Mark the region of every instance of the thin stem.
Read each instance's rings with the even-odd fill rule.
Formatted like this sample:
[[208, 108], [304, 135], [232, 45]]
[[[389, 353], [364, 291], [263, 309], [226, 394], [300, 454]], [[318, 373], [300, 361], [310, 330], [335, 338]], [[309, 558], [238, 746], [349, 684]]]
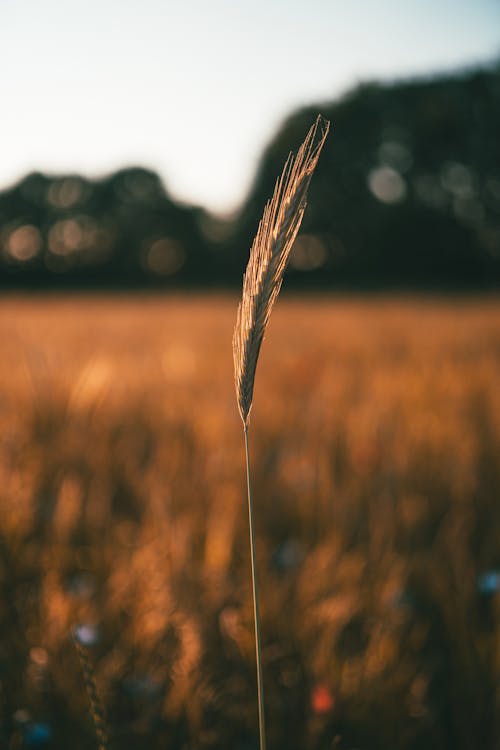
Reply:
[[90, 705], [90, 709], [98, 742], [98, 750], [108, 750], [108, 742], [104, 712], [97, 691], [93, 668], [86, 649], [79, 638], [76, 630], [73, 630], [72, 636], [74, 644], [76, 648], [83, 674], [85, 686]]
[[259, 717], [259, 726], [260, 750], [266, 750], [265, 729], [264, 696], [262, 669], [261, 644], [260, 623], [258, 596], [258, 589], [255, 556], [255, 540], [253, 516], [252, 494], [251, 490], [249, 450], [248, 441], [248, 425], [245, 423], [244, 428], [246, 462], [247, 480], [247, 488], [250, 542], [253, 599], [254, 611], [255, 641], [256, 654], [257, 682]]

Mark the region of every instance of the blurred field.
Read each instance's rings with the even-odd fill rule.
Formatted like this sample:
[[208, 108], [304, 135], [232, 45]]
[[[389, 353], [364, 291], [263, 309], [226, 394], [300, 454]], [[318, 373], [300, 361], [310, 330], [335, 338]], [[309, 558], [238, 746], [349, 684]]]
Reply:
[[[0, 306], [0, 747], [96, 748], [78, 657], [69, 637], [70, 627], [81, 624], [116, 748], [257, 748], [257, 717], [242, 436], [233, 388], [231, 342], [237, 298], [171, 296], [167, 298], [3, 298]], [[500, 743], [500, 311], [498, 300], [326, 299], [279, 300], [259, 362], [251, 429], [270, 750], [496, 749]]]

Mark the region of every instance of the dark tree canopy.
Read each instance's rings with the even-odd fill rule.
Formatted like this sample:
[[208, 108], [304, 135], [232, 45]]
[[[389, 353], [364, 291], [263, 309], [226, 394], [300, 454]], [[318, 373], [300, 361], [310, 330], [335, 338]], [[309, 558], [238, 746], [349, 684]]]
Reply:
[[330, 287], [484, 288], [499, 286], [500, 271], [500, 68], [418, 80], [362, 85], [339, 100], [301, 110], [290, 117], [264, 153], [252, 189], [238, 216], [225, 224], [199, 208], [179, 204], [168, 195], [157, 173], [138, 167], [124, 169], [97, 181], [74, 175], [49, 176], [34, 172], [0, 195], [0, 285], [8, 287], [124, 287], [230, 285], [239, 283], [260, 217], [289, 151], [296, 149], [319, 111], [332, 122], [332, 129], [310, 188], [309, 204], [288, 272], [290, 285]]

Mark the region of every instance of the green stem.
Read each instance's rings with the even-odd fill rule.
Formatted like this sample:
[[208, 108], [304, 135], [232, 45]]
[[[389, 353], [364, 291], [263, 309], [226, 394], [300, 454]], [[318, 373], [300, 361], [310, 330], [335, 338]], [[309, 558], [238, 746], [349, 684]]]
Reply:
[[251, 490], [249, 449], [248, 442], [248, 425], [245, 423], [244, 428], [246, 463], [247, 479], [247, 490], [249, 521], [250, 543], [252, 582], [254, 613], [255, 639], [256, 657], [258, 702], [259, 714], [259, 726], [260, 750], [266, 750], [265, 729], [264, 696], [262, 669], [261, 642], [260, 623], [258, 595], [258, 589], [255, 556], [255, 538], [253, 518], [252, 493]]

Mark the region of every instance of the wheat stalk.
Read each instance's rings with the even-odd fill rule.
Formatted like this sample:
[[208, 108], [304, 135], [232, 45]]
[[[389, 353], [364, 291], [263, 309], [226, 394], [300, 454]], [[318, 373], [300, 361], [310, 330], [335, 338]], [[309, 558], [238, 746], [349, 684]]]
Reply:
[[329, 130], [329, 123], [319, 115], [307, 135], [296, 156], [289, 155], [282, 173], [276, 184], [272, 199], [267, 203], [251, 248], [249, 260], [243, 281], [242, 299], [238, 308], [236, 325], [233, 336], [233, 353], [237, 402], [244, 430], [253, 597], [259, 719], [260, 750], [266, 749], [259, 604], [255, 556], [255, 541], [248, 434], [250, 413], [252, 405], [256, 367], [261, 346], [273, 306], [279, 293], [286, 265], [305, 210], [308, 187]]
[[233, 337], [233, 353], [238, 407], [244, 426], [248, 426], [248, 422], [252, 403], [256, 366], [262, 342], [269, 320], [272, 309], [281, 287], [284, 271], [305, 210], [308, 187], [329, 129], [329, 123], [319, 115], [315, 123], [310, 129], [295, 158], [290, 154], [280, 177], [277, 181], [272, 199], [266, 205], [251, 249], [249, 261], [244, 277], [242, 299], [238, 308], [237, 319]]

